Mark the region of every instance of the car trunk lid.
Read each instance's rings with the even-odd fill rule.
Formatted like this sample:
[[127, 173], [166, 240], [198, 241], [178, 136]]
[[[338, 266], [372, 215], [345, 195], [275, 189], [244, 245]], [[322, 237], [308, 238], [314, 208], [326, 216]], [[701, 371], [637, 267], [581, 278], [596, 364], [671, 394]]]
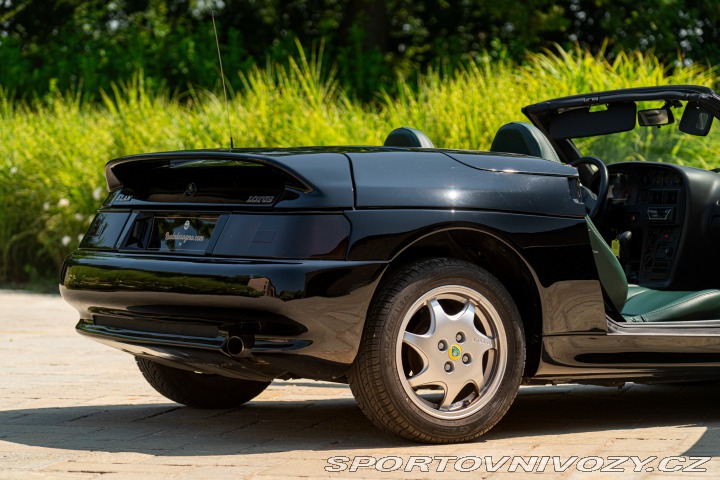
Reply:
[[210, 207], [261, 208], [298, 208], [331, 209], [352, 208], [354, 200], [352, 181], [348, 158], [340, 153], [290, 149], [267, 151], [201, 151], [171, 152], [124, 157], [108, 162], [105, 170], [108, 187], [113, 193], [105, 205], [117, 207], [150, 207], [162, 205], [187, 208]]

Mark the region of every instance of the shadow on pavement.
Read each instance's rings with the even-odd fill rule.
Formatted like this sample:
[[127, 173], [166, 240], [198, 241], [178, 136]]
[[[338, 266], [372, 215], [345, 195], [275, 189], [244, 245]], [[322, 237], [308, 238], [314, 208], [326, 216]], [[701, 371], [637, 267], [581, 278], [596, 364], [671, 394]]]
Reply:
[[[296, 450], [302, 451], [347, 450], [407, 447], [413, 449], [415, 444], [392, 438], [380, 432], [366, 419], [352, 399], [316, 399], [300, 401], [264, 401], [260, 398], [244, 407], [231, 410], [197, 410], [173, 404], [84, 406], [9, 410], [0, 412], [0, 440], [17, 444], [75, 450], [88, 450], [106, 452], [131, 452], [174, 456], [239, 455], [268, 453]], [[613, 438], [613, 431], [662, 426], [688, 426], [707, 425], [706, 433], [690, 450], [676, 454], [695, 455], [715, 455], [720, 441], [720, 411], [716, 407], [720, 386], [645, 386], [632, 384], [623, 388], [563, 386], [523, 388], [505, 418], [490, 432], [479, 439], [478, 443], [522, 437], [545, 437], [580, 432], [593, 432]]]

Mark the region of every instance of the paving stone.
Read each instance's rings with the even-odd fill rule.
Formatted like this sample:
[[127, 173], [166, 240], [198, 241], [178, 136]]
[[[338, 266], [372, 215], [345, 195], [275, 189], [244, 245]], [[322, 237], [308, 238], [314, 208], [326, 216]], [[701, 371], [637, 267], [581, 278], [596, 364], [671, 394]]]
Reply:
[[[681, 479], [720, 478], [720, 411], [716, 408], [720, 386], [650, 386], [626, 384], [622, 389], [572, 385], [523, 387], [506, 417], [490, 433], [470, 444], [429, 446], [398, 440], [379, 431], [362, 415], [346, 385], [304, 380], [274, 382], [261, 396], [240, 409], [212, 411], [190, 409], [173, 403], [156, 393], [144, 380], [129, 355], [88, 340], [75, 333], [76, 313], [57, 296], [0, 291], [0, 480], [68, 479], [72, 480], [179, 479], [211, 478], [215, 480], [249, 478], [417, 479], [550, 478], [593, 480], [609, 478], [607, 473], [578, 471], [576, 464], [562, 472], [547, 467], [544, 474], [522, 470], [490, 473], [485, 464], [470, 472], [457, 471], [451, 461], [444, 472], [403, 471], [383, 472], [370, 468], [332, 473], [324, 471], [330, 457], [365, 456], [375, 460], [396, 456], [409, 463], [411, 456], [477, 457], [497, 462], [506, 456], [557, 458], [562, 460], [597, 456], [606, 461], [611, 456], [711, 456], [705, 473], [682, 472]], [[633, 472], [630, 464], [624, 474], [614, 474], [614, 478], [675, 479], [674, 473]]]

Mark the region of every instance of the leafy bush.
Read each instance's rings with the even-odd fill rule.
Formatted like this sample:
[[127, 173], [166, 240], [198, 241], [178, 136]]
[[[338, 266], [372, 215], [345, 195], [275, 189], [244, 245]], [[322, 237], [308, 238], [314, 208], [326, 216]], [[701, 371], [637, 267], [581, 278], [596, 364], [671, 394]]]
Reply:
[[[665, 84], [713, 85], [714, 71], [697, 67], [679, 67], [670, 72], [652, 54], [619, 54], [611, 63], [601, 55], [577, 49], [530, 55], [523, 67], [509, 62], [474, 61], [450, 75], [430, 71], [418, 77], [415, 88], [399, 79], [396, 96], [378, 92], [377, 101], [366, 105], [355, 100], [337, 83], [332, 69], [324, 72], [320, 57], [307, 58], [300, 54], [286, 65], [252, 70], [240, 78], [244, 87], [234, 95], [230, 106], [236, 146], [267, 146], [277, 147], [344, 144], [379, 145], [393, 128], [404, 125], [424, 130], [438, 147], [488, 149], [496, 130], [507, 121], [524, 120], [519, 108], [544, 99], [586, 91]], [[229, 144], [223, 103], [212, 92], [191, 90], [183, 94], [172, 94], [160, 88], [149, 88], [140, 73], [130, 82], [117, 85], [102, 95], [102, 105], [82, 103], [80, 93], [55, 93], [45, 100], [28, 103], [14, 101], [0, 89], [0, 281], [55, 277], [65, 256], [74, 249], [105, 194], [103, 165], [114, 157], [149, 151], [225, 147]], [[663, 159], [704, 167], [719, 152], [717, 136], [691, 152], [693, 157]], [[628, 145], [618, 144], [609, 147], [627, 152]], [[607, 158], [623, 160], [622, 155]], [[674, 135], [669, 141], [680, 142]]]
[[[713, 0], [526, 0], [521, 3], [490, 0], [447, 0], [427, 2], [400, 0], [19, 0], [0, 0], [0, 85], [20, 96], [44, 95], [53, 84], [62, 91], [82, 85], [85, 97], [92, 98], [100, 88], [109, 89], [111, 82], [128, 81], [134, 70], [144, 70], [147, 84], [165, 83], [172, 90], [185, 90], [188, 82], [211, 91], [217, 84], [216, 48], [210, 12], [216, 11], [220, 47], [227, 65], [246, 73], [253, 64], [282, 63], [295, 51], [294, 38], [299, 38], [305, 46], [327, 41], [328, 52], [337, 64], [339, 82], [356, 97], [368, 100], [381, 87], [393, 92], [395, 75], [411, 76], [429, 66], [454, 69], [467, 56], [477, 58], [487, 51], [496, 57], [522, 61], [526, 53], [557, 43], [570, 47], [575, 41], [594, 52], [603, 49], [609, 59], [622, 49], [653, 51], [662, 59], [671, 61], [680, 56], [687, 62], [716, 64], [720, 61], [720, 2]], [[230, 79], [235, 89], [241, 86], [237, 78]]]

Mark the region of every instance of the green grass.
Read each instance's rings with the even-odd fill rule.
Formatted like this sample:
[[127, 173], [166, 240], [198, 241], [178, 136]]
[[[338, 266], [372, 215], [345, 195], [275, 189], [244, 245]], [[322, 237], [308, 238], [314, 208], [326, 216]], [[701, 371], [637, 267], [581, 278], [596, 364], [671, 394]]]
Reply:
[[[557, 96], [623, 87], [686, 83], [714, 86], [714, 70], [700, 67], [680, 67], [671, 71], [651, 55], [621, 53], [612, 62], [578, 49], [531, 54], [523, 66], [507, 63], [475, 62], [449, 75], [430, 71], [418, 78], [416, 88], [399, 81], [399, 94], [392, 96], [379, 92], [373, 104], [362, 104], [340, 89], [331, 72], [322, 69], [322, 60], [299, 55], [287, 68], [256, 69], [243, 78], [245, 88], [234, 95], [230, 106], [235, 146], [379, 145], [394, 127], [411, 126], [425, 131], [438, 147], [488, 149], [496, 130], [507, 121], [522, 120], [521, 106]], [[53, 279], [67, 254], [76, 247], [104, 193], [103, 165], [113, 157], [142, 152], [227, 146], [229, 142], [223, 103], [212, 92], [191, 90], [182, 94], [147, 89], [140, 74], [133, 81], [103, 93], [99, 104], [82, 104], [78, 93], [61, 93], [30, 103], [14, 102], [0, 89], [0, 282]], [[672, 132], [661, 140], [673, 154], [660, 160], [678, 162], [705, 168], [713, 167], [720, 142], [718, 135], [694, 144], [690, 151], [681, 150], [682, 138]], [[611, 161], [652, 158], [652, 132], [636, 137], [627, 136], [626, 143], [585, 144]]]

